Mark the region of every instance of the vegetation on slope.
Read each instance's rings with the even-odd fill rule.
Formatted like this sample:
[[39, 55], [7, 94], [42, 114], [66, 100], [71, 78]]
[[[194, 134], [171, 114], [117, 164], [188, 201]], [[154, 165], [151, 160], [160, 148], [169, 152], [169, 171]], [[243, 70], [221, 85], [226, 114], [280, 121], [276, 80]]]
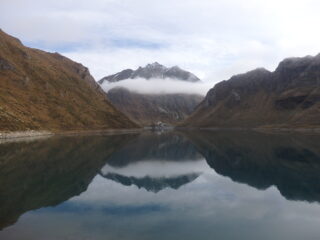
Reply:
[[17, 39], [10, 36], [0, 30], [0, 131], [43, 130], [59, 131], [72, 130], [97, 129], [122, 128], [133, 128], [138, 126], [110, 104], [105, 94], [90, 74], [87, 68], [57, 53], [50, 53], [39, 50], [26, 47]]

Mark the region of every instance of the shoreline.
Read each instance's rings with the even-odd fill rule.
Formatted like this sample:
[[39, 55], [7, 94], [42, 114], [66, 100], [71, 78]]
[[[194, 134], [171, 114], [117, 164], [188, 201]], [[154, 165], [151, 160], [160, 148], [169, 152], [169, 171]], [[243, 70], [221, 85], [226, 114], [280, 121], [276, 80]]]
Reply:
[[36, 137], [45, 136], [49, 136], [54, 135], [54, 133], [49, 131], [43, 131], [29, 130], [27, 131], [14, 131], [0, 132], [0, 139], [6, 139], [21, 138]]
[[64, 136], [85, 135], [109, 135], [118, 134], [137, 133], [143, 131], [143, 129], [106, 129], [104, 130], [79, 130], [61, 131], [53, 132], [55, 131], [39, 130], [15, 131], [12, 131], [0, 132], [0, 140], [9, 139], [25, 138], [29, 138], [47, 136]]
[[232, 127], [228, 128], [218, 127], [192, 127], [188, 128], [182, 127], [178, 127], [174, 129], [176, 130], [197, 131], [197, 130], [202, 131], [254, 131], [264, 133], [307, 133], [320, 134], [320, 127], [310, 128], [288, 128], [282, 127], [284, 128], [278, 127], [260, 127], [250, 128]]
[[[133, 129], [115, 129], [93, 130], [79, 130], [57, 131], [38, 130], [16, 131], [12, 131], [0, 132], [0, 140], [18, 139], [21, 138], [21, 139], [39, 137], [63, 136], [92, 135], [105, 135], [126, 134], [130, 134], [139, 133], [144, 131], [148, 131], [150, 129], [142, 128], [137, 128]], [[202, 128], [198, 128], [194, 127], [188, 128], [179, 127], [171, 129], [174, 130], [198, 131], [196, 130], [205, 131], [255, 131], [265, 133], [309, 133], [320, 134], [320, 128], [279, 128], [275, 127], [275, 128], [270, 127], [262, 128]]]

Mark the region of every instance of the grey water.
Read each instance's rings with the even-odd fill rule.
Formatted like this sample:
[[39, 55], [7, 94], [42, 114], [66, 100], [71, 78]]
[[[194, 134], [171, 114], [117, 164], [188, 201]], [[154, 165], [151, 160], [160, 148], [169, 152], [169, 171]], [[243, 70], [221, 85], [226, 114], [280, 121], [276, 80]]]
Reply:
[[9, 142], [0, 144], [0, 240], [59, 240], [140, 239], [276, 239], [318, 239], [320, 234], [320, 136], [301, 134], [265, 134], [253, 132], [231, 131], [190, 131], [155, 133], [149, 132], [113, 135], [51, 137], [46, 139], [36, 139], [31, 141]]

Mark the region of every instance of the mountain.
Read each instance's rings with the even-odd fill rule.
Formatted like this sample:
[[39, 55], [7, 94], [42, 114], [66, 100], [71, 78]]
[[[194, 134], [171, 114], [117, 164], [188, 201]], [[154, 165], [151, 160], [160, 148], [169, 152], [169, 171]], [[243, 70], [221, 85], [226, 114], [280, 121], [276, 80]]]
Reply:
[[105, 82], [105, 81], [110, 82], [117, 82], [122, 80], [139, 78], [148, 79], [156, 78], [157, 79], [167, 79], [165, 78], [181, 80], [191, 82], [198, 82], [201, 80], [197, 76], [176, 66], [168, 68], [156, 62], [147, 65], [144, 67], [139, 67], [137, 70], [127, 69], [112, 75], [107, 76], [98, 81], [101, 84]]
[[122, 128], [132, 128], [138, 126], [116, 109], [108, 100], [106, 95], [90, 74], [87, 68], [57, 53], [50, 53], [39, 50], [26, 47], [17, 39], [8, 35], [0, 30], [0, 131], [45, 130], [57, 131], [66, 130]]
[[220, 82], [210, 89], [205, 98], [195, 111], [181, 126], [193, 127], [252, 128], [260, 127], [267, 128], [316, 128], [320, 127], [320, 54], [314, 57], [309, 56], [302, 58], [290, 58], [286, 59], [280, 63], [274, 72], [270, 72], [264, 69], [258, 69], [242, 74], [231, 77], [229, 80]]
[[[136, 122], [142, 125], [149, 125], [159, 121], [174, 125], [183, 120], [192, 113], [197, 105], [203, 100], [203, 96], [196, 94], [187, 94], [177, 93], [169, 94], [165, 93], [157, 94], [146, 93], [144, 94], [135, 92], [123, 87], [115, 87], [108, 91], [108, 98], [117, 108]], [[174, 67], [168, 68], [156, 62], [155, 63], [146, 65], [145, 67], [140, 67], [136, 70], [127, 69], [113, 75], [102, 78], [99, 82], [102, 86], [109, 83], [119, 82], [124, 80], [141, 78], [150, 80], [157, 79], [170, 79], [189, 82], [193, 83], [201, 80], [190, 72], [183, 70], [176, 66]], [[167, 84], [165, 81], [163, 84]]]
[[161, 121], [162, 122], [173, 124], [183, 120], [192, 113], [197, 105], [203, 100], [203, 96], [195, 94], [143, 94], [134, 92], [124, 88], [117, 87], [112, 89], [108, 93], [108, 97], [111, 102], [115, 106], [121, 111], [138, 123], [145, 125], [149, 125], [155, 122]]

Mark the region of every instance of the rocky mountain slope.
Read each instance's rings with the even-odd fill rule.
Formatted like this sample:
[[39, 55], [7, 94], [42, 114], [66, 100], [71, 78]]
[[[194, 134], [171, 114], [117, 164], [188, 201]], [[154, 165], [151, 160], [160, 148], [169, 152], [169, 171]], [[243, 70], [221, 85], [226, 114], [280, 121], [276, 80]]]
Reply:
[[247, 128], [263, 127], [282, 128], [316, 128], [320, 127], [320, 55], [313, 57], [309, 56], [302, 58], [291, 58], [283, 60], [274, 72], [270, 72], [264, 69], [257, 69], [247, 73], [234, 76], [230, 79], [216, 84], [207, 94], [205, 98], [195, 111], [182, 125], [190, 127], [224, 127], [228, 128], [232, 127]]
[[146, 94], [136, 93], [127, 89], [123, 88], [112, 88], [108, 93], [108, 98], [117, 108], [128, 116], [135, 121], [143, 125], [148, 125], [159, 121], [171, 124], [174, 124], [188, 117], [194, 110], [197, 105], [203, 100], [203, 96], [195, 94]]
[[90, 74], [87, 68], [57, 53], [49, 53], [39, 50], [26, 47], [17, 39], [10, 36], [0, 30], [0, 131], [43, 130], [59, 131], [64, 130], [91, 129], [124, 128], [130, 128], [138, 126], [123, 114], [113, 107], [107, 99], [106, 95]]
[[[183, 120], [192, 113], [197, 105], [203, 100], [203, 96], [196, 94], [168, 94], [164, 93], [158, 94], [145, 93], [147, 94], [138, 93], [123, 87], [115, 87], [108, 91], [108, 98], [117, 108], [136, 122], [142, 125], [149, 125], [159, 121], [171, 124], [175, 124]], [[153, 63], [144, 67], [140, 67], [135, 71], [128, 69], [116, 74], [104, 78], [99, 81], [100, 85], [131, 79], [133, 80], [138, 78], [147, 79], [151, 81], [154, 79], [167, 79], [191, 82], [199, 82], [200, 80], [193, 74], [177, 67], [168, 68], [158, 63]]]
[[192, 82], [197, 82], [201, 80], [196, 76], [195, 75], [176, 66], [169, 68], [166, 67], [156, 62], [154, 62], [154, 63], [146, 65], [145, 67], [139, 67], [139, 68], [135, 70], [129, 69], [124, 70], [115, 74], [107, 76], [98, 81], [101, 85], [104, 81], [113, 82], [115, 82], [127, 79], [134, 79], [138, 78], [149, 79], [155, 78], [160, 79], [167, 79], [165, 78], [181, 80]]

